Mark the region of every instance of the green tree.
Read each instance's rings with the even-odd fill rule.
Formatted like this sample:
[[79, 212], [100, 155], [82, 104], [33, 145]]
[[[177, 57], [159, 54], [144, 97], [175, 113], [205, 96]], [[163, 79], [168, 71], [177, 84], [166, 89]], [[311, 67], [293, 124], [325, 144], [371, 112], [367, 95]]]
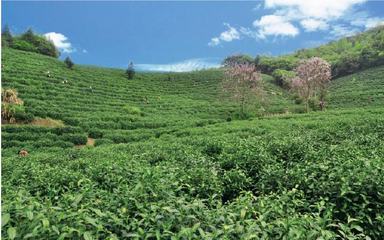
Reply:
[[239, 55], [234, 55], [226, 57], [223, 61], [222, 64], [224, 67], [229, 67], [238, 64], [251, 64], [255, 61], [254, 60], [251, 56], [242, 54], [237, 54]]
[[18, 37], [14, 38], [14, 43], [12, 47], [21, 50], [25, 51], [29, 51], [39, 53], [45, 55], [51, 56], [56, 58], [59, 57], [60, 53], [55, 46], [52, 41], [49, 40], [45, 38], [46, 37], [34, 33], [32, 29], [28, 29], [25, 33]]
[[74, 64], [72, 60], [71, 61], [70, 57], [66, 57], [64, 61], [65, 65], [66, 63], [67, 68], [72, 69], [73, 69]]
[[126, 71], [126, 72], [128, 79], [133, 79], [134, 75], [135, 75], [135, 71], [134, 67], [133, 62], [130, 62]]
[[9, 28], [8, 25], [5, 25], [2, 31], [1, 38], [2, 36], [2, 46], [12, 46], [13, 40], [13, 38]]
[[35, 35], [32, 29], [30, 27], [25, 33], [21, 35], [21, 39], [26, 41], [30, 43], [34, 43]]

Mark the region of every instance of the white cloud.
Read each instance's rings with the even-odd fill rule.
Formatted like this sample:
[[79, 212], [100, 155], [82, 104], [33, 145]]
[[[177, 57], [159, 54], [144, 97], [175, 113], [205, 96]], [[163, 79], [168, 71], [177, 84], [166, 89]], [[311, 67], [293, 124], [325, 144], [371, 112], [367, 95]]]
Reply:
[[[356, 28], [349, 28], [346, 26], [335, 26], [335, 22], [346, 15], [356, 5], [366, 2], [367, 0], [298, 0], [265, 0], [265, 9], [274, 9], [273, 15], [266, 15], [255, 21], [254, 25], [260, 33], [261, 38], [269, 34], [262, 34], [263, 32], [268, 33], [271, 35], [282, 35], [295, 36], [299, 34], [299, 29], [292, 24], [296, 23], [300, 23], [300, 25], [306, 32], [311, 32], [329, 29], [331, 24], [333, 36], [341, 36], [340, 34], [345, 33], [348, 37], [352, 32], [355, 33]], [[260, 24], [264, 21], [268, 23], [267, 19], [271, 23], [267, 24]], [[267, 25], [268, 28], [264, 27]]]
[[72, 43], [68, 42], [68, 38], [64, 35], [60, 33], [52, 32], [50, 32], [43, 35], [49, 40], [52, 41], [57, 48], [65, 53], [70, 53], [75, 51], [75, 49], [73, 49], [71, 44]]
[[206, 59], [191, 59], [183, 61], [174, 63], [166, 64], [136, 64], [136, 66], [138, 70], [147, 71], [170, 72], [186, 72], [190, 71], [197, 70], [212, 68], [216, 68], [220, 67], [220, 64], [215, 62], [209, 61]]
[[255, 11], [259, 10], [262, 6], [262, 4], [260, 3], [258, 4], [251, 10]]
[[308, 40], [304, 42], [303, 45], [304, 48], [313, 48], [318, 47], [326, 43], [326, 41], [320, 40]]
[[344, 13], [354, 5], [366, 2], [368, 0], [306, 0], [265, 0], [265, 7], [274, 9], [277, 8], [283, 8], [291, 12], [295, 12], [297, 18], [314, 18], [327, 20], [336, 19], [344, 15]]
[[363, 17], [361, 18], [357, 18], [352, 21], [351, 20], [351, 25], [362, 27], [366, 28], [364, 29], [369, 29], [380, 25], [384, 25], [384, 18], [374, 17]]
[[82, 53], [88, 53], [88, 52], [85, 48], [84, 50], [83, 48]]
[[221, 33], [219, 37], [215, 37], [211, 39], [211, 41], [207, 44], [210, 46], [215, 46], [219, 45], [222, 41], [226, 42], [230, 42], [234, 40], [240, 39], [240, 34], [237, 30], [237, 29], [233, 27], [226, 23], [223, 24], [229, 29]]
[[296, 36], [299, 32], [299, 30], [292, 24], [281, 16], [275, 15], [268, 15], [261, 17], [261, 19], [253, 22], [253, 26], [259, 29], [258, 31], [258, 35], [260, 38], [264, 38], [269, 35], [282, 36], [292, 36], [290, 37]]
[[310, 18], [306, 19], [304, 19], [300, 21], [301, 26], [306, 30], [304, 31], [311, 32], [319, 30], [324, 30], [328, 29], [329, 26], [328, 23], [323, 20], [319, 20]]
[[354, 35], [359, 32], [359, 29], [339, 24], [341, 25], [336, 25], [332, 26], [332, 28], [330, 32], [331, 35], [338, 38], [341, 37], [346, 37]]
[[213, 37], [209, 43], [210, 46], [216, 46], [220, 44], [220, 39], [218, 37], [214, 37], [214, 39]]
[[[243, 36], [258, 39], [264, 39], [270, 36], [283, 36], [294, 37], [300, 34], [301, 30], [308, 32], [322, 31], [329, 30], [332, 37], [336, 37], [349, 36], [363, 30], [371, 28], [384, 23], [384, 18], [372, 17], [368, 12], [364, 11], [357, 7], [369, 0], [264, 0], [264, 11], [268, 11], [267, 15], [262, 16], [254, 21], [252, 27], [244, 27], [240, 26], [237, 31], [235, 28], [236, 33], [235, 37], [230, 40], [241, 39]], [[215, 46], [224, 41], [222, 35], [211, 39], [210, 46]], [[259, 4], [252, 10], [256, 11], [260, 8]]]
[[370, 18], [369, 20], [368, 18], [365, 24], [365, 28], [367, 29], [379, 26], [384, 25], [384, 19], [382, 18]]

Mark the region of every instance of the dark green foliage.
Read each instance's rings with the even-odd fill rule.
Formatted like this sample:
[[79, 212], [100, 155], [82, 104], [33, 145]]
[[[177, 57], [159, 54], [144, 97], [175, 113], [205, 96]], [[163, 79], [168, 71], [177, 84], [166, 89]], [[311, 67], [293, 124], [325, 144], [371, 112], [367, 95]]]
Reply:
[[22, 35], [13, 37], [12, 42], [13, 43], [9, 46], [15, 49], [26, 51], [33, 52], [49, 56], [57, 58], [60, 54], [59, 52], [53, 43], [45, 38], [45, 37], [34, 33], [31, 28], [28, 31], [23, 34]]
[[96, 139], [95, 142], [95, 146], [106, 145], [113, 144], [114, 142], [112, 140], [108, 139]]
[[262, 56], [259, 59], [257, 66], [259, 70], [263, 73], [268, 74], [272, 74], [275, 70], [279, 69], [283, 70], [292, 71], [297, 65], [300, 59], [297, 58], [293, 56], [272, 57]]
[[15, 119], [20, 123], [29, 123], [33, 121], [34, 117], [31, 113], [27, 113], [24, 111], [16, 111], [15, 114]]
[[101, 130], [95, 129], [91, 129], [89, 132], [88, 136], [91, 138], [102, 138], [103, 136], [103, 132]]
[[64, 61], [64, 62], [67, 67], [67, 68], [72, 69], [74, 65], [73, 61], [69, 58], [71, 57], [66, 57]]
[[21, 39], [28, 42], [33, 43], [35, 43], [33, 42], [37, 39], [35, 39], [35, 35], [32, 29], [30, 29], [32, 28], [28, 29], [25, 33], [20, 36]]
[[222, 195], [223, 202], [226, 202], [234, 199], [239, 196], [242, 191], [247, 192], [245, 191], [250, 191], [252, 188], [252, 178], [250, 177], [240, 169], [230, 169], [232, 170], [225, 171], [223, 177], [223, 182], [224, 188], [223, 197]]
[[292, 71], [298, 64], [299, 60], [314, 57], [320, 57], [331, 63], [332, 67], [332, 72], [333, 78], [343, 76], [360, 71], [361, 70], [384, 64], [384, 48], [383, 44], [384, 40], [384, 26], [380, 26], [352, 37], [344, 38], [329, 43], [316, 48], [308, 49], [304, 49], [297, 51], [293, 54], [276, 57], [272, 57], [264, 56], [258, 57], [258, 67], [263, 73], [270, 74], [277, 69], [287, 70]]
[[230, 65], [237, 64], [243, 64], [247, 63], [249, 64], [254, 63], [254, 59], [252, 57], [248, 55], [244, 55], [240, 54], [241, 55], [235, 55], [227, 57], [223, 60], [222, 65], [225, 67], [232, 66]]
[[283, 87], [284, 88], [289, 88], [290, 86], [290, 80], [297, 75], [295, 73], [294, 71], [290, 71], [279, 69], [277, 69], [272, 72], [272, 76], [274, 77], [275, 81], [275, 83], [279, 86]]
[[203, 152], [209, 156], [211, 157], [219, 155], [222, 151], [222, 147], [219, 144], [215, 143], [207, 143]]
[[63, 136], [63, 140], [70, 142], [71, 142], [76, 145], [85, 145], [87, 142], [87, 137], [85, 135], [79, 134], [68, 134]]
[[9, 25], [5, 25], [3, 29], [2, 30], [1, 39], [2, 37], [2, 46], [5, 47], [11, 47], [13, 43], [13, 37], [8, 26]]
[[133, 62], [130, 62], [126, 71], [127, 78], [129, 79], [133, 79], [135, 75], [135, 72]]
[[24, 51], [33, 52], [38, 52], [37, 48], [31, 43], [21, 39], [17, 37], [16, 36], [13, 42], [12, 47], [12, 48]]

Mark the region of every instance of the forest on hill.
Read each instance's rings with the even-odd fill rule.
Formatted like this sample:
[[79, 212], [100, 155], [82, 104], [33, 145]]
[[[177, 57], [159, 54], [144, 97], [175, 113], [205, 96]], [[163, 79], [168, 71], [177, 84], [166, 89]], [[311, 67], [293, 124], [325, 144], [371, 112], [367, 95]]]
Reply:
[[290, 75], [290, 73], [285, 71], [293, 71], [295, 67], [299, 64], [300, 60], [307, 59], [313, 57], [320, 57], [329, 62], [332, 66], [332, 74], [333, 78], [339, 77], [354, 73], [371, 67], [383, 65], [384, 63], [384, 26], [377, 26], [377, 27], [350, 37], [342, 38], [320, 46], [315, 48], [300, 49], [291, 54], [274, 57], [259, 55], [261, 56], [252, 57], [248, 55], [239, 55], [231, 56], [224, 60], [224, 64], [229, 61], [234, 60], [241, 62], [254, 62], [263, 73], [278, 76], [282, 74]]

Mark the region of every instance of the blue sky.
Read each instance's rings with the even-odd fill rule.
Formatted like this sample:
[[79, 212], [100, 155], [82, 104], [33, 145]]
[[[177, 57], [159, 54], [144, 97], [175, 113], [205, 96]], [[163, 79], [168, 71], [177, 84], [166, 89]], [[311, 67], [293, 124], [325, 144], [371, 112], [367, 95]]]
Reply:
[[243, 53], [254, 56], [258, 54], [276, 55], [288, 53], [298, 49], [316, 46], [334, 39], [353, 34], [384, 22], [384, 1], [350, 0], [324, 0], [320, 1], [300, 0], [266, 0], [262, 1], [233, 2], [204, 1], [174, 2], [23, 2], [2, 2], [2, 25], [8, 24], [13, 34], [20, 34], [30, 27], [40, 34], [46, 34], [62, 52], [62, 57], [69, 55], [76, 63], [124, 68], [132, 60], [138, 68], [144, 70], [155, 70], [186, 71], [200, 68], [217, 66], [224, 57], [234, 54]]

